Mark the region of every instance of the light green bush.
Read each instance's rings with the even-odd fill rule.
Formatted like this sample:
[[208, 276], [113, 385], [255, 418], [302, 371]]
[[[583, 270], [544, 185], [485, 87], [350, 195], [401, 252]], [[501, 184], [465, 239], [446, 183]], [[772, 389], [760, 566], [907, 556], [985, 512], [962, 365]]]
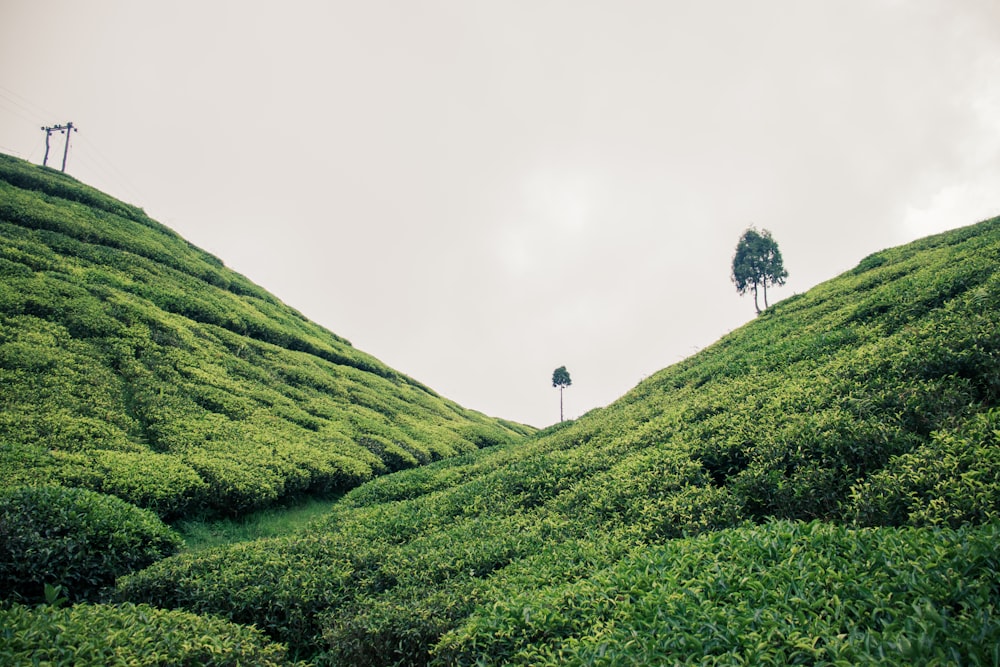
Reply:
[[890, 461], [887, 466], [853, 488], [847, 507], [855, 521], [863, 525], [945, 525], [956, 527], [967, 524], [973, 525], [1000, 520], [1000, 410], [994, 409], [975, 417], [958, 429], [937, 432], [923, 445]]
[[292, 664], [284, 646], [272, 642], [256, 629], [181, 611], [168, 611], [128, 603], [120, 605], [99, 605], [81, 604], [61, 609], [43, 605], [34, 608], [15, 604], [0, 610], [0, 665], [47, 665], [53, 667], [122, 667], [190, 665], [225, 667], [252, 665], [264, 667], [279, 667]]

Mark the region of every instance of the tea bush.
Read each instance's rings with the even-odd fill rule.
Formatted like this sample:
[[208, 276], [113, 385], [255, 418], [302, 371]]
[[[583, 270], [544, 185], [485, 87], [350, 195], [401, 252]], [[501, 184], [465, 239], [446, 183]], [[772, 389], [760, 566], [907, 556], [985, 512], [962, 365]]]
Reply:
[[45, 584], [63, 586], [74, 600], [95, 600], [121, 575], [140, 569], [177, 551], [181, 544], [181, 538], [149, 511], [139, 509], [117, 498], [85, 490], [60, 487], [24, 487], [0, 490], [0, 587], [4, 598], [12, 597], [29, 602], [43, 599]]
[[127, 603], [120, 605], [101, 605], [79, 604], [69, 608], [56, 608], [48, 606], [28, 607], [16, 604], [0, 609], [0, 663], [7, 665], [47, 665], [53, 667], [98, 667], [180, 665], [235, 667], [243, 665], [259, 665], [263, 667], [280, 667], [293, 664], [285, 647], [270, 641], [257, 630], [218, 619], [179, 611], [168, 611]]
[[[310, 648], [319, 664], [889, 660], [927, 640], [941, 645], [932, 661], [992, 659], [941, 638], [955, 620], [957, 639], [975, 642], [977, 626], [995, 639], [990, 619], [998, 603], [986, 552], [961, 552], [962, 537], [986, 545], [992, 533], [938, 531], [936, 526], [975, 526], [995, 520], [998, 382], [1000, 376], [1000, 219], [944, 235], [918, 249], [886, 249], [878, 262], [778, 305], [696, 356], [653, 375], [615, 403], [509, 447], [501, 444], [372, 481], [346, 494], [327, 518], [314, 522], [306, 532], [199, 554], [183, 554], [124, 578], [117, 589], [119, 599], [217, 614], [258, 626], [280, 641]], [[837, 575], [843, 571], [865, 586], [865, 568], [840, 561], [854, 553], [911, 564], [872, 589], [892, 590], [886, 626], [872, 626], [853, 635], [845, 619], [806, 626], [807, 638], [783, 619], [824, 603], [816, 589], [828, 571], [838, 599], [857, 594], [858, 615], [879, 610]], [[756, 576], [770, 589], [760, 598], [727, 569], [719, 580], [733, 593], [724, 604], [700, 597], [717, 581], [690, 576], [690, 610], [669, 597], [638, 611], [628, 591], [645, 586], [645, 566], [669, 549], [693, 549], [692, 563], [715, 563], [707, 554], [729, 555], [751, 583]], [[368, 409], [355, 414], [350, 425], [390, 443], [385, 401], [358, 390]], [[616, 573], [617, 595], [590, 600], [596, 571]], [[804, 603], [767, 598], [782, 592], [783, 578], [805, 580]], [[768, 547], [739, 547], [740, 540], [772, 545], [774, 553], [794, 553], [798, 569], [779, 569]], [[971, 598], [956, 574], [963, 557], [975, 563]], [[690, 642], [674, 648], [656, 628], [682, 628]], [[842, 525], [914, 526], [913, 530], [850, 531]], [[731, 633], [722, 624], [727, 613], [742, 622]], [[987, 624], [962, 604], [980, 604]], [[655, 608], [672, 609], [670, 616], [657, 617]], [[927, 608], [947, 619], [943, 626]]]
[[816, 522], [807, 524], [783, 522], [716, 532], [639, 552], [576, 582], [543, 587], [482, 606], [462, 627], [445, 636], [434, 650], [434, 665], [545, 665], [694, 664], [710, 665], [867, 664], [879, 665], [994, 664], [1000, 657], [1000, 566], [995, 547], [1000, 534], [997, 524], [961, 530], [877, 529], [857, 530]]
[[534, 430], [463, 409], [352, 346], [350, 342], [317, 325], [144, 214], [69, 178], [0, 154], [0, 358], [0, 456], [6, 474], [0, 485], [57, 484], [107, 492], [172, 520], [185, 515], [240, 514], [311, 493], [342, 492], [380, 474], [523, 437]]
[[956, 527], [966, 524], [977, 524], [1000, 520], [1000, 410], [993, 409], [977, 416], [958, 429], [937, 432], [924, 444], [894, 459], [885, 467], [852, 489], [849, 507], [856, 521], [864, 525], [948, 525]]

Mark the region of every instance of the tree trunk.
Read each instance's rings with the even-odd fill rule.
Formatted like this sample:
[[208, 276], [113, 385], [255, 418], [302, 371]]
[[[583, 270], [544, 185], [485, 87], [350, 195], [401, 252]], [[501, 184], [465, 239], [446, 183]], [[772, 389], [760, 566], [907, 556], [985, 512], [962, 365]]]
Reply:
[[767, 280], [764, 280], [762, 284], [763, 284], [763, 295], [765, 303], [765, 310], [769, 307], [767, 299]]
[[563, 387], [561, 386], [559, 387], [560, 391], [560, 422], [564, 421], [563, 416]]
[[754, 282], [753, 286], [754, 300], [756, 313], [759, 315], [761, 311], [758, 304], [758, 283]]

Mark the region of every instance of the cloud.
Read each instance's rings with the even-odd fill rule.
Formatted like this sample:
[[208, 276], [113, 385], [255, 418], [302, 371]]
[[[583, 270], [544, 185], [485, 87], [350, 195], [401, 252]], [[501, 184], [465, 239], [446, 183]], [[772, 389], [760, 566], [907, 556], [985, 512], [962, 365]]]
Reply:
[[[753, 317], [753, 306], [735, 294], [728, 272], [739, 234], [751, 223], [774, 232], [791, 276], [779, 299], [832, 277], [875, 250], [1000, 213], [1000, 92], [1000, 5], [990, 0], [901, 2], [874, 0], [810, 3], [793, 0], [609, 3], [584, 1], [292, 3], [144, 3], [11, 0], [0, 29], [0, 82], [34, 104], [29, 112], [0, 96], [0, 147], [41, 144], [37, 126], [72, 120], [82, 134], [70, 157], [71, 174], [135, 203], [310, 317], [456, 401], [492, 414], [543, 425], [559, 418], [549, 379], [554, 368], [565, 363], [574, 377], [566, 412], [575, 415], [614, 399], [643, 377], [689, 354]], [[96, 170], [83, 136], [117, 168]]]

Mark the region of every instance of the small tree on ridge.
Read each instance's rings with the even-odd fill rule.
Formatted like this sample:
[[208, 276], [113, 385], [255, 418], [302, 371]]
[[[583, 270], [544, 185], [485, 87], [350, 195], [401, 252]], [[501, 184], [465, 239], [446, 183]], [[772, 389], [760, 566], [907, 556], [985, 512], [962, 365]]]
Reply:
[[552, 386], [560, 389], [560, 422], [563, 422], [563, 399], [562, 392], [564, 388], [570, 386], [572, 383], [570, 376], [565, 366], [561, 366], [553, 371], [552, 382]]
[[739, 240], [733, 259], [732, 268], [732, 279], [740, 295], [752, 289], [757, 314], [761, 313], [758, 303], [758, 288], [762, 288], [765, 305], [765, 310], [768, 306], [767, 299], [767, 285], [784, 285], [788, 274], [783, 265], [783, 259], [777, 244], [768, 230], [757, 231], [754, 227], [749, 227]]

